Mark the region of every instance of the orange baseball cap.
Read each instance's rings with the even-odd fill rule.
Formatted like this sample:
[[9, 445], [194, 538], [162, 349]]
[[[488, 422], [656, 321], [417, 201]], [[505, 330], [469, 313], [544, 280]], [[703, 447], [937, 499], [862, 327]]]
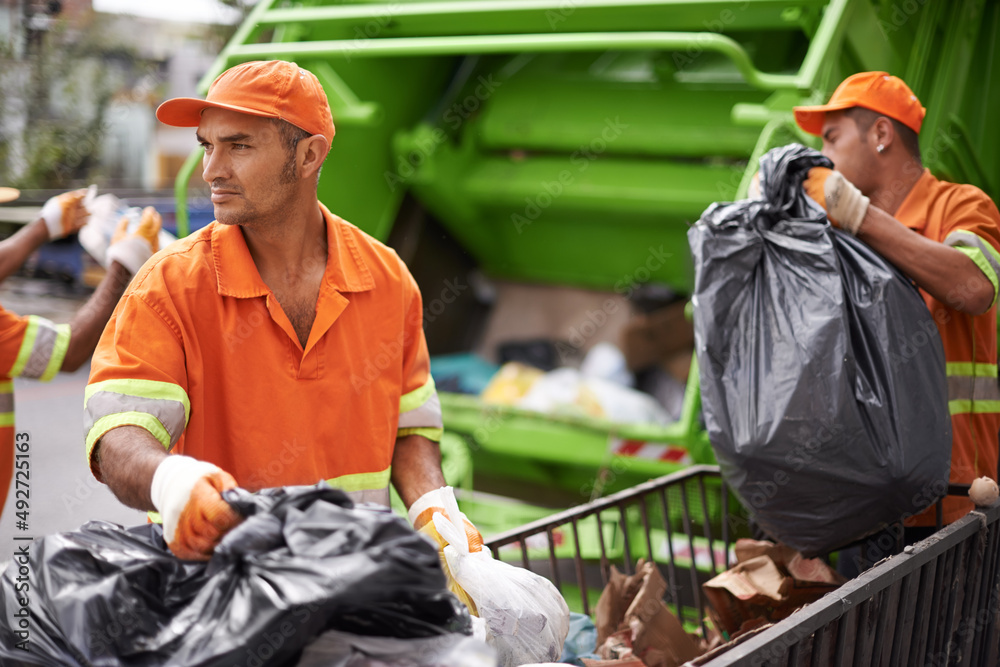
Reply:
[[211, 85], [206, 99], [188, 98], [177, 98], [166, 101], [157, 108], [156, 115], [159, 120], [168, 125], [180, 127], [196, 127], [200, 124], [202, 112], [207, 108], [221, 108], [261, 117], [282, 119], [314, 135], [321, 134], [331, 142], [336, 131], [325, 91], [315, 75], [292, 62], [273, 60], [248, 62], [233, 67], [222, 73]]
[[20, 195], [20, 191], [14, 188], [8, 187], [0, 187], [0, 203], [4, 203], [16, 200]]
[[826, 113], [830, 111], [843, 110], [855, 107], [863, 107], [898, 121], [919, 134], [926, 110], [912, 91], [902, 80], [885, 72], [862, 72], [851, 76], [844, 80], [834, 92], [826, 105], [816, 106], [801, 106], [793, 108], [796, 123], [807, 133], [820, 137]]

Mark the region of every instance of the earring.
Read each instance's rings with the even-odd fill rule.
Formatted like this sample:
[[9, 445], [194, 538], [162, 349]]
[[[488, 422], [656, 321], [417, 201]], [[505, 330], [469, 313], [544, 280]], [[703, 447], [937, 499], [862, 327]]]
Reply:
[[884, 151], [885, 147], [882, 143], [877, 146], [877, 150], [880, 154], [881, 153]]

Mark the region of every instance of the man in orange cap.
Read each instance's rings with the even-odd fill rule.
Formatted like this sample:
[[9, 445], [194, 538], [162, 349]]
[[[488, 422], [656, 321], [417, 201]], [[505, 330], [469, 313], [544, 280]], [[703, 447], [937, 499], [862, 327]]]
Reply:
[[225, 71], [213, 82], [206, 99], [172, 99], [158, 107], [157, 118], [168, 125], [195, 128], [204, 151], [203, 178], [210, 186], [216, 221], [166, 250], [140, 274], [117, 308], [96, 351], [85, 401], [87, 453], [94, 473], [128, 506], [160, 512], [166, 544], [182, 559], [208, 559], [223, 536], [241, 520], [220, 495], [237, 484], [249, 490], [326, 481], [358, 500], [388, 504], [390, 480], [414, 515], [416, 528], [429, 521], [428, 499], [445, 484], [440, 467], [441, 408], [429, 370], [420, 293], [410, 273], [395, 252], [329, 211], [317, 198], [317, 181], [336, 131], [325, 94], [315, 75], [287, 61], [248, 62]]
[[[1000, 422], [1000, 390], [997, 379], [996, 305], [1000, 272], [1000, 216], [993, 201], [977, 187], [940, 181], [922, 166], [918, 138], [925, 112], [917, 98], [902, 80], [883, 72], [865, 72], [851, 76], [838, 87], [827, 105], [794, 108], [796, 121], [804, 131], [823, 137], [823, 154], [834, 162], [835, 170], [813, 168], [803, 186], [808, 194], [826, 208], [831, 222], [869, 244], [916, 283], [937, 324], [945, 351], [953, 432], [951, 483], [968, 484], [978, 476], [997, 477]], [[949, 497], [944, 500], [944, 522], [951, 523], [972, 509], [971, 501]], [[934, 523], [933, 509], [908, 519], [907, 526], [929, 527]], [[915, 333], [912, 345], [918, 352], [922, 338]], [[908, 541], [927, 531], [909, 530]], [[910, 400], [920, 400], [918, 388]]]
[[[3, 509], [15, 466], [15, 445], [13, 377], [25, 377], [49, 381], [58, 371], [74, 372], [89, 358], [112, 311], [138, 267], [124, 257], [136, 258], [140, 266], [155, 250], [147, 245], [143, 248], [143, 239], [135, 238], [111, 246], [108, 251], [109, 263], [107, 272], [91, 297], [68, 324], [57, 324], [36, 315], [20, 316], [0, 307], [0, 515]], [[47, 242], [77, 232], [87, 221], [89, 215], [84, 205], [85, 189], [57, 195], [46, 202], [39, 217], [0, 243], [0, 281], [19, 269], [29, 255]], [[0, 203], [16, 200], [20, 193], [14, 188], [0, 187]], [[149, 225], [154, 225], [153, 239], [160, 226], [160, 217], [151, 207], [144, 214]], [[129, 246], [129, 252], [122, 254], [124, 246]]]

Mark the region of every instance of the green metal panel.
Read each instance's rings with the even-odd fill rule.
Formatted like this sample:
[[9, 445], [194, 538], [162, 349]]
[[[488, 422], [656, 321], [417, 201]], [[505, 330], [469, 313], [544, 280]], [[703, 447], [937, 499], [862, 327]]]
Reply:
[[408, 1], [388, 3], [350, 4], [302, 9], [273, 9], [260, 18], [261, 25], [279, 25], [296, 22], [305, 24], [311, 34], [321, 34], [328, 38], [357, 38], [414, 36], [508, 34], [566, 32], [631, 31], [637, 30], [732, 31], [770, 29], [797, 24], [826, 6], [826, 0], [797, 1], [775, 0], [736, 1], [731, 0], [542, 0], [453, 0], [432, 2]]
[[[410, 183], [414, 193], [447, 227], [492, 276], [624, 291], [635, 282], [659, 281], [689, 291], [691, 270], [686, 238], [687, 226], [697, 220], [709, 201], [734, 198], [743, 170], [725, 163], [701, 164], [606, 157], [584, 152], [562, 156], [532, 155], [515, 158], [506, 156], [470, 158], [468, 153], [445, 144], [429, 157]], [[419, 134], [400, 139], [400, 152], [419, 142]]]

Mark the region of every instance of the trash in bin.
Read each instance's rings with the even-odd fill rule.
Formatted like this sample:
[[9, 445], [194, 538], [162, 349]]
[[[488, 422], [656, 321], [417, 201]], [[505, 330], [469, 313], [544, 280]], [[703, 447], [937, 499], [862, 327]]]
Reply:
[[863, 242], [829, 226], [822, 208], [803, 193], [801, 184], [811, 166], [831, 166], [830, 161], [814, 151], [795, 144], [769, 151], [760, 161], [763, 199], [712, 204], [687, 234], [695, 262], [694, 324], [705, 424], [724, 477], [767, 535], [812, 556], [830, 552], [927, 508], [947, 491], [952, 436], [943, 351], [936, 324], [914, 285]]
[[[223, 496], [249, 518], [225, 537], [208, 563], [180, 561], [165, 547], [160, 526], [151, 524], [126, 529], [106, 522], [89, 522], [81, 530], [44, 537], [31, 544], [26, 566], [30, 597], [22, 593], [17, 565], [10, 566], [0, 580], [0, 665], [103, 665], [180, 667], [285, 664], [326, 629], [363, 635], [423, 638], [454, 632], [470, 634], [470, 618], [464, 607], [448, 592], [436, 549], [395, 515], [353, 506], [347, 496], [323, 483], [314, 487], [287, 487], [250, 494], [236, 488]], [[30, 617], [30, 652], [17, 650], [15, 620], [21, 598], [27, 598]]]
[[730, 637], [740, 632], [745, 632], [765, 623], [781, 620], [803, 605], [816, 600], [839, 586], [846, 580], [821, 560], [803, 558], [801, 554], [787, 546], [764, 541], [739, 539], [735, 548], [737, 564], [703, 584], [703, 589], [710, 604], [709, 614], [716, 627]]
[[[612, 566], [609, 579], [595, 610], [598, 652], [606, 660], [614, 660], [634, 658], [647, 667], [675, 667], [702, 654], [698, 642], [685, 631], [679, 619], [670, 612], [663, 600], [667, 585], [655, 563], [639, 559], [635, 574], [627, 577]], [[585, 664], [607, 665], [612, 663], [585, 660]]]

